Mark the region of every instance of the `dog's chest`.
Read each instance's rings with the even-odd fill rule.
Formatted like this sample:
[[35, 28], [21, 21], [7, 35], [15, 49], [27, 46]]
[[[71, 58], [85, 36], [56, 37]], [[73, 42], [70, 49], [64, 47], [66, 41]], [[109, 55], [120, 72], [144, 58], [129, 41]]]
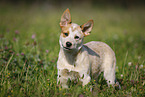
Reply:
[[66, 58], [58, 56], [61, 58], [58, 59], [57, 66], [59, 73], [59, 75], [66, 77], [66, 76], [72, 79], [81, 78], [82, 78], [84, 74], [87, 75], [85, 74], [89, 74], [90, 70], [90, 64], [87, 56], [80, 56], [75, 59], [76, 60], [71, 60], [69, 57], [69, 60]]
[[72, 79], [76, 79], [81, 77], [80, 73], [76, 71], [71, 70], [70, 72], [68, 69], [62, 69], [61, 71], [61, 75], [64, 77], [68, 77]]
[[59, 71], [59, 75], [63, 76], [64, 77], [70, 78], [71, 80], [81, 78], [81, 79], [85, 76], [83, 75], [89, 74], [89, 72], [88, 68], [84, 68], [81, 66], [73, 66], [67, 65], [69, 66], [65, 66], [58, 69]]
[[76, 61], [71, 64], [66, 61], [60, 60], [58, 60], [58, 64], [57, 65], [58, 69], [66, 71], [67, 69], [67, 72], [73, 72], [71, 71], [80, 72], [85, 71], [85, 69], [89, 70], [87, 69], [89, 66], [89, 64], [85, 63], [87, 64], [85, 64], [81, 62]]

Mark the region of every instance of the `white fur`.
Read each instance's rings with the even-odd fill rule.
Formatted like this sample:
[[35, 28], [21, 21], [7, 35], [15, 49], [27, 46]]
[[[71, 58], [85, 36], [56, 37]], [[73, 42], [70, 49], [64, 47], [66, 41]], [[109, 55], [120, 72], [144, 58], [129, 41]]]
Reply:
[[[92, 24], [93, 22], [92, 20], [83, 25], [85, 27], [89, 25], [90, 28], [84, 33], [80, 26], [74, 23], [72, 23], [68, 25], [67, 24], [63, 27], [67, 27], [67, 31], [69, 32], [68, 36], [64, 37], [61, 33], [59, 42], [60, 44], [60, 50], [58, 59], [57, 64], [58, 73], [57, 82], [60, 83], [63, 88], [68, 88], [67, 82], [69, 78], [71, 80], [79, 79], [82, 83], [83, 87], [84, 86], [90, 82], [91, 78], [94, 78], [96, 81], [98, 76], [101, 72], [104, 72], [104, 77], [107, 81], [107, 84], [110, 85], [110, 84], [113, 85], [115, 84], [115, 72], [116, 60], [115, 55], [112, 49], [106, 44], [102, 42], [98, 42], [94, 41], [87, 43], [83, 45], [83, 40], [86, 33], [87, 36], [92, 28], [91, 22]], [[66, 43], [69, 42], [72, 44], [69, 48], [70, 49], [66, 49], [67, 46]], [[79, 39], [75, 39], [75, 35], [79, 37]], [[69, 13], [68, 8], [67, 11], [64, 11]], [[63, 24], [64, 21], [61, 21], [63, 22], [59, 24]], [[63, 33], [63, 29], [62, 27], [62, 31]], [[61, 19], [64, 20], [66, 19]]]

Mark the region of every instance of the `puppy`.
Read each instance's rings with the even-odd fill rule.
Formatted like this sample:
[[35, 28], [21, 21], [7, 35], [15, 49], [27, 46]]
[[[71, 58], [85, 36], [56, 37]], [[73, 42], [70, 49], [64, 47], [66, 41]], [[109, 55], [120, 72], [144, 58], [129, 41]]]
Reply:
[[116, 60], [115, 55], [112, 49], [106, 44], [102, 42], [92, 41], [85, 44], [83, 44], [83, 40], [86, 36], [90, 35], [93, 25], [93, 20], [90, 20], [86, 23], [80, 26], [77, 24], [71, 22], [71, 17], [69, 9], [66, 9], [61, 17], [60, 25], [61, 29], [61, 33], [59, 41], [60, 45], [59, 57], [58, 58], [57, 64], [58, 74], [57, 81], [62, 87], [63, 88], [68, 88], [67, 81], [69, 80], [67, 79], [74, 80], [79, 78], [79, 81], [81, 81], [83, 86], [87, 85], [90, 82], [91, 78], [97, 80], [98, 75], [102, 72], [104, 72], [104, 77], [107, 81], [108, 86], [111, 85], [113, 85], [114, 87], [115, 81], [115, 72]]

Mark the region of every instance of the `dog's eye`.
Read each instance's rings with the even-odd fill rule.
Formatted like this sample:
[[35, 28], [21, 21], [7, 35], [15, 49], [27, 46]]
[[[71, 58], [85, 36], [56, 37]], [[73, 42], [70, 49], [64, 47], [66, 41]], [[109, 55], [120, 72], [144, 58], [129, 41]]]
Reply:
[[68, 33], [64, 33], [65, 36], [68, 36]]
[[79, 36], [75, 36], [75, 39], [79, 39]]

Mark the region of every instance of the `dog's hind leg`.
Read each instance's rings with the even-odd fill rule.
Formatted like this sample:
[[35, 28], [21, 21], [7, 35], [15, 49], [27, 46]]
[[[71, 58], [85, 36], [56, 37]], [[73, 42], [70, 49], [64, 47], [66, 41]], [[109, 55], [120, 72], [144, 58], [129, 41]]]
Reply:
[[115, 56], [114, 56], [110, 54], [106, 54], [105, 57], [105, 59], [103, 63], [104, 75], [104, 77], [107, 82], [108, 86], [112, 85], [114, 88], [115, 80], [115, 69], [116, 61]]
[[58, 80], [58, 82], [59, 80], [62, 87], [63, 88], [68, 88], [67, 82], [68, 80], [68, 78], [63, 77], [59, 77]]
[[121, 85], [120, 87], [119, 82], [116, 81], [115, 74], [116, 60], [115, 56], [114, 55], [112, 56], [108, 54], [108, 55], [105, 56], [105, 60], [103, 65], [104, 67], [104, 77], [107, 82], [108, 86], [112, 85], [114, 88], [115, 83], [119, 88], [120, 89], [121, 89]]

